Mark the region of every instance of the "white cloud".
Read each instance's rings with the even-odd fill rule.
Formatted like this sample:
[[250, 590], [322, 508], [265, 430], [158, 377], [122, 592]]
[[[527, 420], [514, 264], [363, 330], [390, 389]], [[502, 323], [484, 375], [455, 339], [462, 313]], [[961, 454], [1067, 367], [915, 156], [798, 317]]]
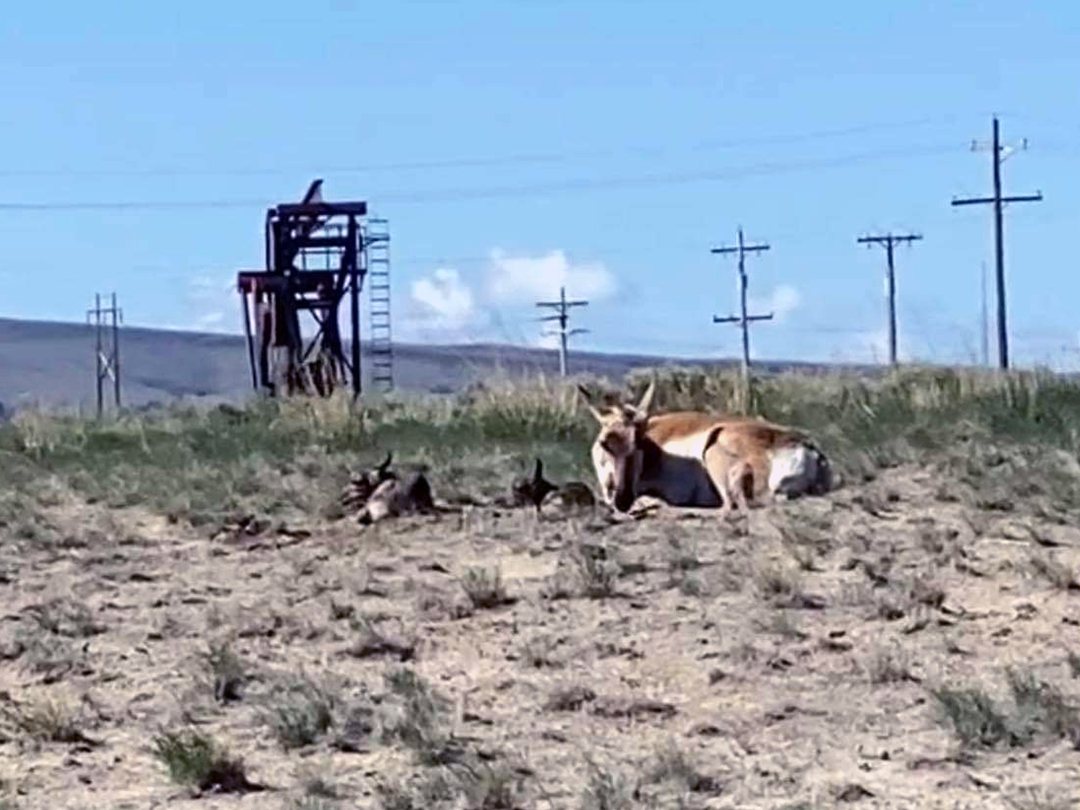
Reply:
[[544, 349], [558, 349], [560, 345], [558, 334], [544, 333], [540, 333], [532, 342], [533, 347]]
[[413, 281], [410, 287], [410, 300], [418, 310], [428, 317], [430, 321], [445, 328], [458, 328], [468, 323], [476, 317], [476, 309], [473, 293], [462, 280], [458, 271], [451, 268], [438, 268], [428, 277]]
[[568, 297], [575, 298], [600, 299], [609, 297], [615, 293], [617, 286], [616, 277], [600, 262], [572, 264], [561, 249], [538, 257], [510, 257], [498, 248], [491, 252], [491, 260], [484, 289], [485, 298], [495, 304], [515, 304], [530, 303], [542, 299], [553, 299], [558, 296], [560, 287], [565, 286]]
[[[857, 333], [852, 347], [858, 355], [852, 360], [886, 364], [889, 360], [889, 341], [887, 328], [882, 328]], [[897, 337], [897, 353], [899, 362], [910, 362], [917, 354], [912, 351], [913, 340], [907, 332], [900, 327]]]
[[[550, 347], [557, 346], [557, 338], [539, 335], [529, 326], [519, 327], [522, 318], [518, 308], [528, 308], [530, 316], [535, 313], [534, 301], [557, 299], [560, 286], [565, 286], [568, 298], [598, 300], [613, 297], [619, 286], [615, 276], [600, 262], [572, 263], [559, 248], [538, 256], [512, 256], [497, 248], [491, 251], [487, 267], [477, 277], [467, 278], [453, 267], [437, 267], [428, 274], [410, 281], [406, 300], [393, 325], [395, 340], [445, 342], [510, 341]], [[192, 277], [184, 296], [182, 321], [175, 327], [210, 332], [237, 332], [243, 325], [234, 271], [218, 272], [211, 270]], [[305, 320], [302, 326], [306, 333], [311, 330]]]
[[447, 341], [454, 342], [473, 339], [488, 323], [487, 315], [478, 306], [473, 292], [455, 268], [436, 268], [430, 275], [411, 282], [399, 339], [414, 340]]
[[756, 298], [750, 296], [747, 304], [751, 314], [766, 314], [772, 311], [775, 322], [782, 322], [792, 312], [799, 307], [801, 300], [800, 296], [796, 288], [790, 285], [783, 284], [774, 288], [768, 296], [763, 298]]
[[[533, 305], [536, 300], [553, 300], [558, 297], [560, 286], [565, 286], [568, 298], [596, 300], [610, 297], [617, 289], [616, 277], [601, 263], [571, 263], [562, 250], [554, 250], [538, 257], [510, 256], [501, 250], [493, 249], [488, 266], [478, 279], [471, 283], [454, 268], [442, 267], [410, 283], [408, 300], [400, 328], [395, 325], [395, 336], [399, 339], [444, 342], [480, 341], [494, 340], [515, 342], [501, 318], [503, 308], [529, 307], [530, 314], [535, 312]], [[554, 348], [558, 338], [534, 334], [520, 336], [523, 341], [532, 345]], [[521, 319], [511, 311], [507, 319], [516, 322]]]
[[185, 298], [186, 321], [175, 326], [180, 329], [215, 333], [230, 333], [238, 331], [242, 324], [239, 301], [234, 270], [218, 273], [203, 273], [192, 278], [189, 283]]

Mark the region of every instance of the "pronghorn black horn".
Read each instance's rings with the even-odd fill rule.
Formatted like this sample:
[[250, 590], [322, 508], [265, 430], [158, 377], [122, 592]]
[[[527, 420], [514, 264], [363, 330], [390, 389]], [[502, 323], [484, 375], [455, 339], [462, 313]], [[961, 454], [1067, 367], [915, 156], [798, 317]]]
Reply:
[[542, 460], [537, 456], [535, 466], [534, 475], [534, 479], [537, 480], [541, 479], [543, 474], [542, 471]]
[[376, 468], [381, 472], [385, 472], [390, 465], [392, 458], [392, 451], [388, 451], [387, 458]]

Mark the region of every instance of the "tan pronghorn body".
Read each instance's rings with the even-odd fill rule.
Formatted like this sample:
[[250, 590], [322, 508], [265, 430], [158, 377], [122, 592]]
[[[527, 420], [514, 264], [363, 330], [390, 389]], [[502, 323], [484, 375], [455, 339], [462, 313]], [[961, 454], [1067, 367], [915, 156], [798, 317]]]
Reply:
[[648, 411], [654, 388], [651, 384], [637, 407], [621, 404], [598, 410], [585, 390], [579, 388], [601, 429], [591, 452], [603, 499], [620, 511], [627, 512], [639, 495], [652, 495], [674, 506], [699, 507], [722, 507], [725, 514], [735, 505], [746, 511], [750, 501], [759, 500], [764, 494], [790, 496], [827, 491], [831, 484], [827, 459], [808, 437], [799, 431], [758, 419], [687, 411], [650, 415]]
[[756, 419], [724, 420], [713, 428], [702, 458], [711, 479], [725, 493], [724, 514], [734, 505], [747, 512], [750, 504], [767, 498], [793, 498], [808, 494], [824, 494], [832, 488], [835, 482], [828, 460], [818, 446], [804, 433], [795, 429]]

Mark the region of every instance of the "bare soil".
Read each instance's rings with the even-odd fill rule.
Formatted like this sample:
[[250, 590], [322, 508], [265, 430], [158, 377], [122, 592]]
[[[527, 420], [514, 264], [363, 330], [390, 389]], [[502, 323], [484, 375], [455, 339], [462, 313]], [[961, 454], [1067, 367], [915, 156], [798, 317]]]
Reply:
[[[963, 744], [932, 690], [975, 687], [1007, 706], [1007, 666], [1029, 670], [1079, 704], [1080, 623], [1080, 532], [1071, 516], [1013, 495], [1009, 502], [958, 495], [942, 467], [907, 465], [828, 495], [753, 510], [748, 535], [717, 521], [715, 512], [660, 508], [638, 519], [610, 520], [601, 515], [475, 507], [458, 514], [402, 518], [372, 527], [310, 515], [211, 533], [142, 511], [85, 504], [68, 493], [41, 508], [56, 540], [4, 537], [0, 571], [0, 799], [17, 808], [406, 807], [404, 795], [438, 795], [423, 745], [380, 733], [389, 707], [385, 674], [409, 667], [446, 699], [444, 743], [499, 771], [512, 790], [461, 795], [445, 806], [567, 808], [641, 807], [742, 808], [1043, 808], [1080, 806], [1080, 753], [1068, 727], [987, 748]], [[206, 733], [242, 761], [253, 789], [234, 791], [178, 785], [152, 750], [155, 734], [182, 727]], [[281, 687], [306, 675], [336, 697], [332, 725], [311, 744], [286, 749], [266, 716], [291, 700]], [[204, 655], [219, 643], [243, 663], [243, 676], [216, 696]], [[470, 576], [475, 605], [462, 585], [471, 568], [499, 571], [505, 592], [486, 593]], [[363, 705], [374, 714], [371, 727], [355, 722]]]

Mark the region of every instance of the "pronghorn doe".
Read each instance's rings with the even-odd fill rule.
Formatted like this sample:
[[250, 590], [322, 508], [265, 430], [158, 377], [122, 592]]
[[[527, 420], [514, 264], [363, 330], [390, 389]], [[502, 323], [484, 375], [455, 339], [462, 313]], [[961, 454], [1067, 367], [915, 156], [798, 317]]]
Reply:
[[834, 485], [828, 458], [804, 432], [755, 418], [717, 415], [698, 411], [685, 411], [651, 414], [650, 407], [656, 386], [653, 380], [636, 406], [618, 402], [598, 409], [588, 391], [579, 385], [578, 391], [601, 428], [590, 450], [603, 499], [620, 512], [628, 512], [639, 495], [650, 495], [676, 507], [720, 507], [725, 518], [735, 505], [745, 514], [751, 503], [767, 493], [774, 498], [826, 493]]

